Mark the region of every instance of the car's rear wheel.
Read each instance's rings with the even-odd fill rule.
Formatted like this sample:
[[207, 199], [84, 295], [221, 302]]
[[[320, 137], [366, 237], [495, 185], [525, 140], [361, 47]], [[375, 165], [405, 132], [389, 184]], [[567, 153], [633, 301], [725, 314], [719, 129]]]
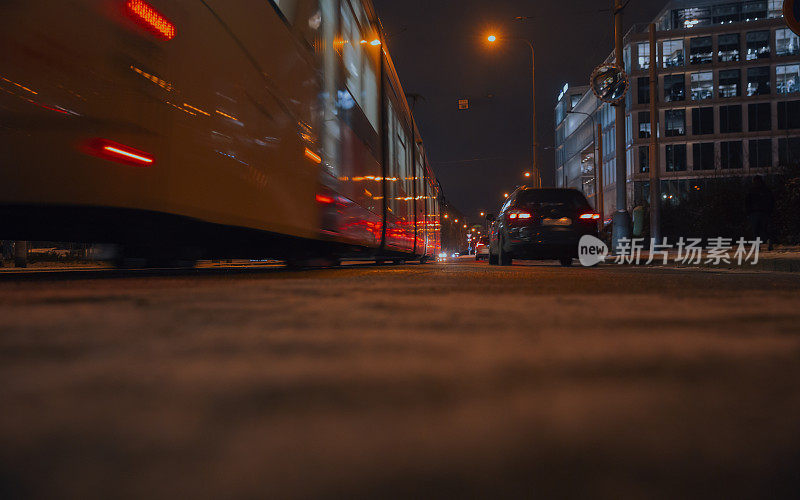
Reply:
[[573, 258], [564, 256], [559, 259], [560, 265], [563, 267], [571, 267], [573, 264]]
[[513, 263], [513, 258], [509, 252], [504, 251], [504, 243], [502, 237], [499, 242], [498, 248], [499, 256], [499, 266], [511, 266]]

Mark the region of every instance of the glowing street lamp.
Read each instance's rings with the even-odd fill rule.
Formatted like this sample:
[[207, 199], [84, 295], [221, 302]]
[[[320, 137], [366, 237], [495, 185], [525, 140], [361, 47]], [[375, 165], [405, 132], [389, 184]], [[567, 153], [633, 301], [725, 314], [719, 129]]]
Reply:
[[537, 138], [536, 101], [535, 76], [535, 50], [532, 42], [524, 38], [516, 37], [500, 37], [492, 34], [487, 37], [488, 42], [493, 44], [501, 38], [504, 40], [511, 40], [525, 43], [529, 46], [531, 53], [532, 96], [532, 132], [533, 140], [532, 149], [533, 177], [534, 187], [541, 187], [541, 172], [539, 168], [538, 153], [539, 144]]
[[508, 193], [504, 193], [504, 198], [508, 198], [509, 196], [509, 194]]
[[483, 217], [485, 216], [485, 212], [480, 212], [480, 216]]
[[524, 175], [524, 177], [529, 178], [531, 177], [531, 173], [529, 172], [525, 172]]

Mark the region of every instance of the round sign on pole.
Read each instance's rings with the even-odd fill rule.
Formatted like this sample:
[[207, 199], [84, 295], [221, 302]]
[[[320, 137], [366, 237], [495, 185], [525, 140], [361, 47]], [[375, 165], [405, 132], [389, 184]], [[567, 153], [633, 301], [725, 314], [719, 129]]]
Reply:
[[796, 34], [800, 35], [800, 1], [796, 0], [784, 0], [783, 15], [788, 27]]
[[620, 103], [625, 97], [630, 86], [629, 78], [625, 71], [618, 66], [613, 64], [602, 65], [593, 72], [590, 78], [590, 85], [593, 92], [601, 101], [615, 105]]

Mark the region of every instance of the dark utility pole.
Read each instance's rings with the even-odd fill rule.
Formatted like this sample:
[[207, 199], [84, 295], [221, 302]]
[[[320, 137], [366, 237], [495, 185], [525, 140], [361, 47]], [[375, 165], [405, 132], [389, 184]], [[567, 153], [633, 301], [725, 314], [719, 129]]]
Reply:
[[596, 124], [597, 142], [597, 156], [595, 178], [596, 200], [596, 209], [600, 217], [598, 226], [600, 234], [602, 235], [605, 225], [604, 194], [603, 165], [604, 156], [603, 151], [602, 124]]
[[536, 90], [535, 81], [536, 83], [535, 70], [536, 66], [535, 59], [535, 49], [532, 43], [526, 40], [530, 48], [531, 52], [532, 82], [532, 123], [533, 145], [533, 165], [534, 187], [538, 188], [542, 188], [542, 180], [538, 156], [538, 150], [539, 146], [538, 141], [536, 107]]
[[661, 224], [660, 175], [659, 119], [658, 108], [658, 73], [659, 61], [657, 49], [656, 24], [650, 24], [650, 114], [651, 136], [649, 169], [650, 189], [650, 238], [661, 244]]
[[[627, 174], [626, 127], [625, 112], [626, 100], [624, 99], [614, 107], [616, 108], [616, 211], [614, 215], [613, 224], [612, 249], [616, 250], [619, 246], [618, 242], [622, 239], [631, 237], [630, 217], [627, 208]], [[624, 44], [623, 21], [623, 10], [628, 1], [620, 0], [615, 0], [614, 16], [615, 32], [615, 54], [616, 62], [620, 69], [626, 70], [623, 53]]]

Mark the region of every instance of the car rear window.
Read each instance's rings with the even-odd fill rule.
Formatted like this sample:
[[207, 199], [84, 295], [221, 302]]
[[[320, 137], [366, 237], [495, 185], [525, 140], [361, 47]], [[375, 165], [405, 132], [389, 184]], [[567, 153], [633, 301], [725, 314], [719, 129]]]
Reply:
[[582, 208], [590, 205], [584, 195], [580, 192], [575, 190], [541, 190], [531, 189], [519, 193], [516, 202], [517, 206], [556, 206], [574, 208]]

